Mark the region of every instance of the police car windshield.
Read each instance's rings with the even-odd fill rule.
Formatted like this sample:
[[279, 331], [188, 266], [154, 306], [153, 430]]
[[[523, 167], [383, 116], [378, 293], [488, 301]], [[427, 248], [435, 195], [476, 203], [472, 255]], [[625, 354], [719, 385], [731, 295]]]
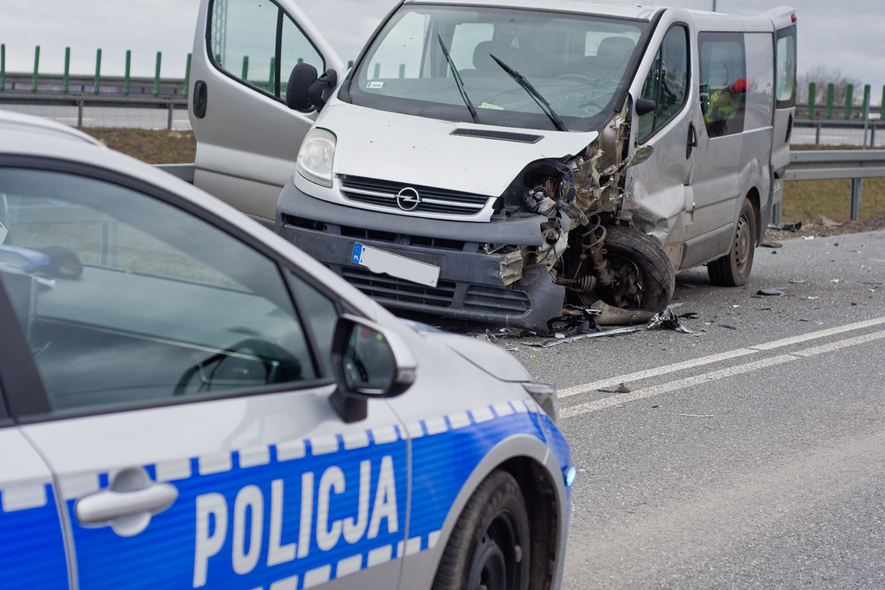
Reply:
[[626, 90], [627, 75], [650, 25], [644, 22], [589, 15], [568, 14], [544, 11], [470, 7], [406, 6], [391, 18], [354, 71], [349, 93], [353, 103], [383, 110], [456, 121], [473, 121], [453, 77], [453, 72], [438, 42], [442, 39], [476, 109], [479, 123], [549, 130], [551, 124], [547, 110], [496, 63], [498, 59], [523, 76], [549, 103], [549, 108], [559, 116], [569, 130], [591, 131], [608, 117]]

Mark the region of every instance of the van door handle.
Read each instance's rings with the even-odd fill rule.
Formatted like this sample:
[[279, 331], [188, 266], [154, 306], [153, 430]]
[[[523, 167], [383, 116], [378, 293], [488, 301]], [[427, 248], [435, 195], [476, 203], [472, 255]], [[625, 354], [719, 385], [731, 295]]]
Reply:
[[193, 107], [193, 111], [196, 118], [201, 119], [206, 116], [207, 109], [208, 87], [206, 82], [202, 80], [198, 80], [194, 86]]
[[697, 134], [696, 129], [693, 122], [690, 122], [688, 130], [687, 144], [686, 151], [686, 159], [690, 158], [693, 152], [693, 149], [698, 146]]
[[75, 505], [75, 514], [78, 521], [82, 526], [95, 527], [109, 526], [120, 536], [133, 536], [143, 531], [149, 523], [152, 516], [169, 508], [178, 497], [178, 490], [169, 483], [154, 483], [141, 468], [124, 470], [117, 475], [109, 488], [97, 492], [80, 498]]

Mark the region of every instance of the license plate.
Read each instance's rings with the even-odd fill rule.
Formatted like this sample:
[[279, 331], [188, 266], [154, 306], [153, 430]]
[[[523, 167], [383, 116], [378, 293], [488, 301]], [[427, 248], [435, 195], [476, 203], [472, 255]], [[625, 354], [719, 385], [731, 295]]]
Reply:
[[439, 267], [390, 252], [356, 243], [353, 250], [352, 263], [367, 267], [372, 272], [378, 274], [385, 274], [419, 284], [432, 287], [437, 287], [440, 271]]

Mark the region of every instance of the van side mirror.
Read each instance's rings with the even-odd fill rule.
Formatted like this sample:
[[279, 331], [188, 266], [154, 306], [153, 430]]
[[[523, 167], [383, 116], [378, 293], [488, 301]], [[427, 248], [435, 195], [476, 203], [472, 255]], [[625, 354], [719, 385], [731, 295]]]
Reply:
[[327, 70], [323, 75], [318, 77], [318, 73], [315, 67], [306, 63], [300, 63], [293, 68], [287, 84], [286, 97], [286, 103], [289, 108], [305, 113], [315, 110], [320, 111], [328, 100], [327, 92], [337, 86], [338, 76], [334, 69]]
[[387, 331], [370, 321], [345, 314], [338, 321], [332, 343], [332, 366], [337, 386], [329, 401], [346, 423], [360, 421], [367, 417], [369, 399], [376, 398], [394, 397], [406, 391], [415, 381], [417, 364], [410, 350], [396, 333]]
[[640, 99], [636, 101], [636, 112], [638, 116], [643, 116], [650, 113], [654, 112], [657, 107], [656, 102], [646, 99]]

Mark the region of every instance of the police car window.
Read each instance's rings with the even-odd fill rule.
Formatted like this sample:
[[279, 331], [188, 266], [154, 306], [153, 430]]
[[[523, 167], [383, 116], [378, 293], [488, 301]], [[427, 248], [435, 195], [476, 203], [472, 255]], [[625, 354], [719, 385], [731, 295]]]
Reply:
[[276, 384], [316, 379], [313, 359], [283, 276], [273, 261], [207, 222], [150, 196], [112, 183], [68, 174], [36, 170], [4, 168], [0, 170], [0, 191], [5, 197], [8, 216], [7, 236], [0, 249], [0, 271], [25, 331], [53, 411], [112, 408], [206, 396], [233, 395], [271, 388]]
[[746, 104], [747, 80], [744, 44], [744, 36], [739, 33], [701, 33], [699, 37], [700, 65], [700, 93], [702, 109], [708, 134], [711, 138], [743, 132]]

